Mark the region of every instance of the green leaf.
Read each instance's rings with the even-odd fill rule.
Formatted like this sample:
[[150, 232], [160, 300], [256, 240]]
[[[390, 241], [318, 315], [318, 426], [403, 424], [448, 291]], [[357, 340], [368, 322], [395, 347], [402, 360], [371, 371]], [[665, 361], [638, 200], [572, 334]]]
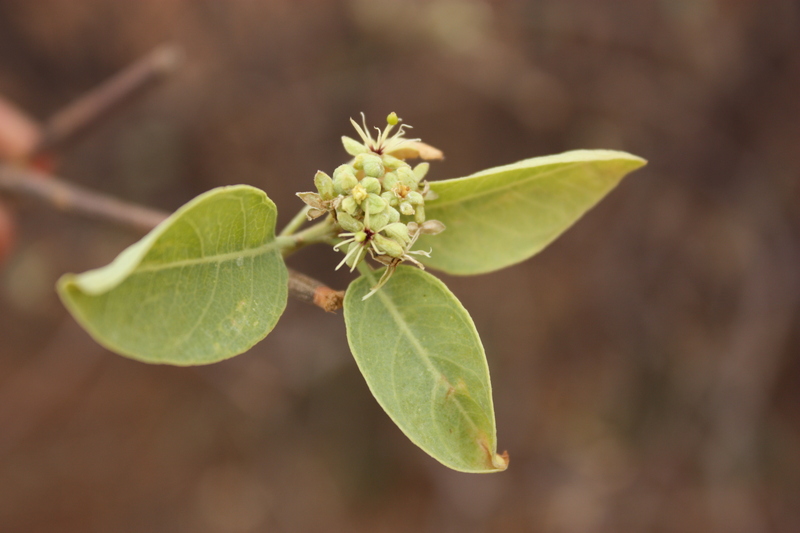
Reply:
[[489, 373], [483, 347], [469, 314], [443, 283], [433, 276], [415, 268], [399, 266], [387, 283], [366, 301], [361, 299], [379, 279], [381, 271], [367, 273], [350, 284], [344, 300], [344, 314], [351, 351], [372, 393], [383, 408], [405, 434], [423, 450], [448, 467], [465, 472], [492, 472], [504, 470], [508, 463], [507, 456], [496, 454], [496, 434]]
[[244, 352], [270, 332], [285, 308], [288, 292], [288, 275], [274, 232], [277, 209], [264, 192], [249, 186], [240, 185], [211, 190], [190, 201], [138, 242], [125, 250], [108, 266], [78, 275], [67, 274], [58, 281], [58, 291], [66, 307], [95, 340], [112, 351], [144, 362], [180, 365], [195, 365], [216, 362]]
[[623, 152], [600, 150], [579, 150], [551, 156], [534, 158], [480, 172], [467, 177], [430, 183], [431, 189], [438, 194], [438, 199], [425, 202], [426, 218], [443, 221], [447, 229], [439, 235], [424, 235], [419, 240], [419, 249], [432, 249], [431, 257], [420, 259], [428, 266], [456, 275], [473, 275], [497, 270], [520, 262], [538, 253], [567, 229], [617, 185], [626, 174], [646, 164], [645, 160]]

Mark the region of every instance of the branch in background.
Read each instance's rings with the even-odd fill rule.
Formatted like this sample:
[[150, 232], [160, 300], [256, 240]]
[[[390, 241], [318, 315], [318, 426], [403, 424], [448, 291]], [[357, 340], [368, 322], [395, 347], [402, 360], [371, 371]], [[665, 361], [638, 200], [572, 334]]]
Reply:
[[[175, 45], [162, 45], [98, 87], [87, 93], [55, 115], [42, 127], [14, 105], [0, 97], [0, 161], [24, 163], [36, 155], [63, 146], [163, 79], [181, 64], [181, 52]], [[22, 166], [0, 163], [0, 193], [35, 198], [62, 211], [111, 222], [143, 232], [149, 231], [166, 218], [168, 213], [127, 202], [74, 185], [57, 177]], [[320, 282], [289, 269], [289, 291], [291, 296], [318, 306], [330, 312], [341, 308], [344, 292], [331, 289]]]
[[41, 130], [38, 124], [12, 103], [0, 96], [0, 161], [19, 161], [27, 159], [41, 141]]
[[180, 65], [182, 56], [178, 47], [166, 44], [157, 48], [96, 88], [88, 92], [53, 116], [44, 124], [39, 142], [35, 147], [31, 155], [35, 155], [62, 145], [72, 140], [126, 103], [132, 100], [163, 79]]
[[[0, 192], [37, 199], [62, 211], [87, 216], [91, 218], [112, 222], [144, 232], [149, 231], [166, 218], [168, 214], [164, 212], [122, 201], [112, 197], [73, 185], [59, 178], [35, 171], [0, 163]], [[291, 296], [318, 306], [326, 311], [331, 312], [341, 308], [344, 292], [334, 290], [314, 279], [289, 269], [289, 291]]]
[[35, 198], [62, 211], [79, 214], [91, 218], [113, 222], [145, 233], [169, 216], [166, 213], [122, 201], [112, 197], [73, 185], [61, 179], [35, 170], [3, 164], [0, 167], [0, 191]]

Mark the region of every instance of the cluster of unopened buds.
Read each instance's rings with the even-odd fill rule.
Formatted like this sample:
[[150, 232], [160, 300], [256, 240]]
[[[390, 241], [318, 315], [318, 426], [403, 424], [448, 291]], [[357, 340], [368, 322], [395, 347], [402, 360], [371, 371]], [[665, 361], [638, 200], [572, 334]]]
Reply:
[[377, 128], [377, 138], [371, 136], [362, 115], [363, 127], [351, 120], [362, 141], [342, 136], [343, 147], [353, 158], [350, 162], [335, 169], [332, 177], [320, 170], [314, 177], [317, 192], [305, 192], [297, 194], [308, 206], [307, 217], [312, 219], [329, 214], [342, 230], [337, 236], [341, 239], [333, 248], [346, 254], [336, 269], [346, 264], [353, 270], [369, 255], [376, 261], [387, 267], [380, 280], [365, 297], [369, 297], [384, 285], [399, 264], [406, 261], [424, 269], [413, 255], [429, 256], [429, 251], [411, 249], [421, 234], [438, 234], [446, 228], [440, 221], [425, 219], [425, 201], [436, 199], [425, 178], [430, 165], [425, 161], [412, 168], [405, 160], [414, 158], [441, 159], [441, 152], [415, 139], [404, 139], [405, 125], [401, 124], [393, 135], [393, 130], [401, 120], [392, 112], [383, 131]]

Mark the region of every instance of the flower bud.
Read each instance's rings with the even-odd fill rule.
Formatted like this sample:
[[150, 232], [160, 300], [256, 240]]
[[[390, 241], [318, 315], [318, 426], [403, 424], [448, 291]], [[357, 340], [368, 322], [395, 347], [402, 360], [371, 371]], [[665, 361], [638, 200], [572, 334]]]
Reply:
[[393, 207], [388, 207], [387, 211], [389, 215], [388, 223], [394, 223], [399, 221], [400, 219], [400, 214], [398, 210]]
[[368, 151], [368, 148], [363, 144], [351, 138], [346, 136], [342, 136], [342, 143], [346, 152], [353, 156], [357, 156]]
[[407, 201], [404, 201], [400, 203], [399, 209], [401, 214], [406, 215], [413, 215], [415, 212], [415, 210], [411, 203]]
[[320, 195], [323, 200], [329, 200], [335, 197], [333, 179], [325, 173], [321, 171], [318, 171], [314, 178], [315, 185]]
[[419, 192], [411, 191], [407, 194], [406, 199], [413, 205], [423, 205], [424, 201], [423, 196]]
[[382, 181], [384, 190], [388, 191], [394, 188], [398, 182], [398, 175], [394, 172], [388, 172], [384, 174]]
[[381, 190], [381, 185], [379, 180], [375, 178], [371, 177], [366, 177], [361, 180], [361, 186], [365, 188], [368, 193], [375, 194], [380, 194]]
[[388, 205], [392, 206], [396, 206], [398, 202], [397, 196], [391, 191], [384, 191], [380, 196], [386, 201]]
[[399, 243], [405, 246], [409, 243], [410, 239], [408, 228], [404, 223], [396, 222], [385, 226], [382, 231], [390, 238]]
[[385, 154], [381, 156], [383, 164], [385, 168], [391, 170], [395, 170], [403, 166], [407, 166], [406, 162], [389, 154]]
[[368, 194], [365, 201], [363, 206], [364, 210], [370, 214], [370, 215], [377, 214], [385, 210], [387, 206], [387, 202], [382, 198], [375, 194]]
[[358, 205], [352, 196], [348, 196], [342, 201], [341, 206], [341, 210], [346, 213], [354, 216], [358, 209]]
[[405, 254], [404, 247], [395, 241], [380, 234], [373, 235], [373, 240], [380, 251], [392, 257], [400, 258]]
[[375, 231], [380, 230], [386, 226], [390, 221], [390, 213], [388, 209], [386, 209], [376, 214], [370, 214], [369, 221], [369, 225], [371, 230]]
[[365, 175], [370, 177], [377, 178], [384, 174], [384, 169], [382, 161], [380, 157], [373, 154], [363, 154], [361, 163]]
[[415, 221], [420, 224], [424, 223], [426, 219], [424, 207], [420, 205], [416, 207], [415, 217]]
[[355, 177], [355, 171], [351, 164], [342, 164], [335, 168], [332, 174], [334, 181], [343, 174], [351, 174]]
[[333, 182], [335, 194], [347, 194], [358, 182], [352, 167], [349, 165], [341, 165], [333, 172]]
[[415, 179], [419, 182], [425, 177], [429, 169], [430, 164], [426, 162], [423, 162], [414, 167], [413, 172]]
[[397, 173], [398, 179], [402, 184], [412, 189], [413, 190], [417, 190], [418, 183], [410, 166], [407, 166], [399, 168], [395, 171]]
[[340, 212], [337, 217], [339, 224], [342, 228], [348, 232], [354, 233], [362, 231], [364, 228], [364, 224], [356, 219], [352, 216], [346, 212]]

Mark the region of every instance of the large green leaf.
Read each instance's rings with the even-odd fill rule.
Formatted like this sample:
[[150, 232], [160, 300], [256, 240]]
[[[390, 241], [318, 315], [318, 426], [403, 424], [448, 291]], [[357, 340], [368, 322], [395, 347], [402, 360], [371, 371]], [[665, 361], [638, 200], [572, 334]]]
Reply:
[[377, 281], [380, 271], [363, 275], [349, 286], [343, 303], [349, 343], [355, 359], [373, 395], [402, 431], [418, 446], [448, 467], [464, 472], [493, 472], [507, 468], [507, 456], [496, 454], [496, 432], [488, 367], [482, 345], [470, 316], [453, 294], [435, 277], [415, 268], [400, 266], [389, 281], [371, 297], [362, 302], [363, 297]]
[[579, 150], [551, 156], [534, 158], [480, 172], [467, 177], [430, 183], [431, 189], [439, 195], [438, 199], [426, 202], [427, 219], [441, 220], [447, 228], [442, 234], [421, 236], [418, 248], [434, 250], [430, 257], [422, 259], [425, 264], [451, 274], [470, 275], [494, 271], [522, 261], [538, 253], [568, 228], [618, 184], [626, 174], [646, 164], [645, 160], [623, 152], [603, 150]]
[[285, 308], [288, 292], [288, 275], [274, 233], [277, 209], [263, 191], [242, 185], [215, 189], [201, 195], [186, 204], [141, 240], [125, 250], [108, 266], [78, 275], [68, 274], [59, 279], [58, 290], [63, 302], [75, 318], [100, 344], [123, 355], [146, 362], [191, 365], [216, 362], [244, 352], [270, 332]]

